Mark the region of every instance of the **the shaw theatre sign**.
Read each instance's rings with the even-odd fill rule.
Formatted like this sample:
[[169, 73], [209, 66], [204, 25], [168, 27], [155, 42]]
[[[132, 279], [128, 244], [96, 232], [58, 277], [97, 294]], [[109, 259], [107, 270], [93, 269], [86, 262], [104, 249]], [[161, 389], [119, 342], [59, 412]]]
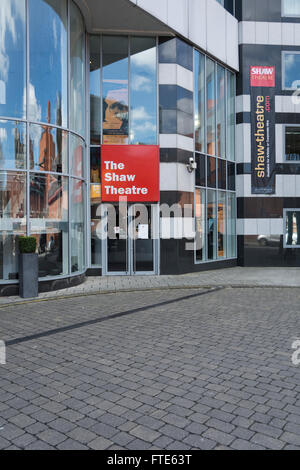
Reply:
[[252, 178], [251, 182], [252, 194], [275, 194], [275, 67], [269, 66], [251, 66], [250, 75], [251, 99], [251, 170]]

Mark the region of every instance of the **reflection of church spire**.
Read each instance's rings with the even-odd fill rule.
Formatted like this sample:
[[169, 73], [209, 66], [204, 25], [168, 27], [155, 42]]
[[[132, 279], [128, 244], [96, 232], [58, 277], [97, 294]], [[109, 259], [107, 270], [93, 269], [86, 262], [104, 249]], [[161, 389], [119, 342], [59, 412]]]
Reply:
[[22, 130], [19, 129], [17, 124], [16, 124], [14, 132], [14, 145], [15, 165], [16, 169], [23, 169], [24, 167], [24, 157], [26, 153], [25, 150], [25, 145], [26, 145], [25, 141], [25, 137], [22, 131]]

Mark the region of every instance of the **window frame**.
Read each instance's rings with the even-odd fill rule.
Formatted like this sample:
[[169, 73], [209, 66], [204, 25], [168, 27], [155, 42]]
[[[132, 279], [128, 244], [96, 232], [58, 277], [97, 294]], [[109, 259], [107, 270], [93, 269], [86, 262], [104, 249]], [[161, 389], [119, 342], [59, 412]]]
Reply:
[[[300, 133], [300, 124], [284, 124], [283, 127], [284, 131], [283, 140], [283, 147], [284, 163], [293, 164], [300, 164], [300, 157], [299, 160], [287, 160], [286, 157], [286, 129], [291, 127], [294, 128], [299, 128], [299, 135]], [[300, 155], [300, 149], [299, 151], [299, 157]]]

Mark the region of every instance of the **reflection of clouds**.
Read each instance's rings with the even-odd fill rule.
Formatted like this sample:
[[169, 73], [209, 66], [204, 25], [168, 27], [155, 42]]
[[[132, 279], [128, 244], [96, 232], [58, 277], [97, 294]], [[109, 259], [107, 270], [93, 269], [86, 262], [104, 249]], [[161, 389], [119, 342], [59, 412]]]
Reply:
[[133, 66], [145, 69], [151, 69], [149, 70], [155, 72], [156, 58], [156, 48], [152, 48], [144, 51], [140, 53], [136, 54], [131, 57], [131, 62], [132, 66]]
[[[41, 106], [38, 104], [35, 91], [35, 88], [30, 82], [28, 86], [29, 110], [29, 119], [36, 121], [41, 121], [42, 112], [41, 110]], [[24, 92], [23, 97], [23, 101], [24, 109], [26, 109], [26, 92]]]
[[154, 132], [156, 132], [155, 120], [154, 119], [145, 109], [146, 108], [142, 106], [132, 110], [132, 121], [134, 128], [134, 133], [142, 132], [142, 133], [146, 134]]
[[0, 141], [2, 141], [2, 142], [7, 140], [7, 132], [5, 128], [0, 128]]
[[137, 74], [133, 75], [131, 83], [131, 87], [134, 91], [150, 93], [153, 91], [153, 82], [148, 78], [142, 75], [135, 75]]
[[122, 104], [127, 105], [128, 101], [128, 90], [126, 87], [125, 89], [113, 90], [108, 91], [107, 95], [105, 100], [106, 102], [111, 101], [115, 102], [116, 101]]
[[57, 49], [58, 43], [57, 27], [56, 22], [54, 17], [53, 20], [53, 31], [54, 45], [55, 49]]
[[8, 78], [9, 66], [9, 57], [6, 51], [6, 35], [9, 33], [15, 46], [17, 40], [16, 23], [18, 19], [25, 21], [24, 15], [25, 13], [22, 5], [20, 9], [20, 4], [19, 0], [1, 0], [0, 5], [0, 75], [5, 82]]

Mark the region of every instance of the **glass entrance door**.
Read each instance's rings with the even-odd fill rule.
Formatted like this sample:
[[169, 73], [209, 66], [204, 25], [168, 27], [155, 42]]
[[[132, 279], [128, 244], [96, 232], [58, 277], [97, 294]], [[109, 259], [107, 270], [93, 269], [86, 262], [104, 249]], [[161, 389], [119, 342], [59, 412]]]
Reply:
[[121, 205], [107, 205], [103, 206], [103, 215], [106, 219], [106, 230], [107, 236], [103, 241], [104, 265], [103, 274], [110, 275], [125, 275], [158, 274], [158, 253], [159, 235], [158, 224], [159, 218], [158, 205], [154, 204], [133, 204], [129, 206], [120, 204]]

